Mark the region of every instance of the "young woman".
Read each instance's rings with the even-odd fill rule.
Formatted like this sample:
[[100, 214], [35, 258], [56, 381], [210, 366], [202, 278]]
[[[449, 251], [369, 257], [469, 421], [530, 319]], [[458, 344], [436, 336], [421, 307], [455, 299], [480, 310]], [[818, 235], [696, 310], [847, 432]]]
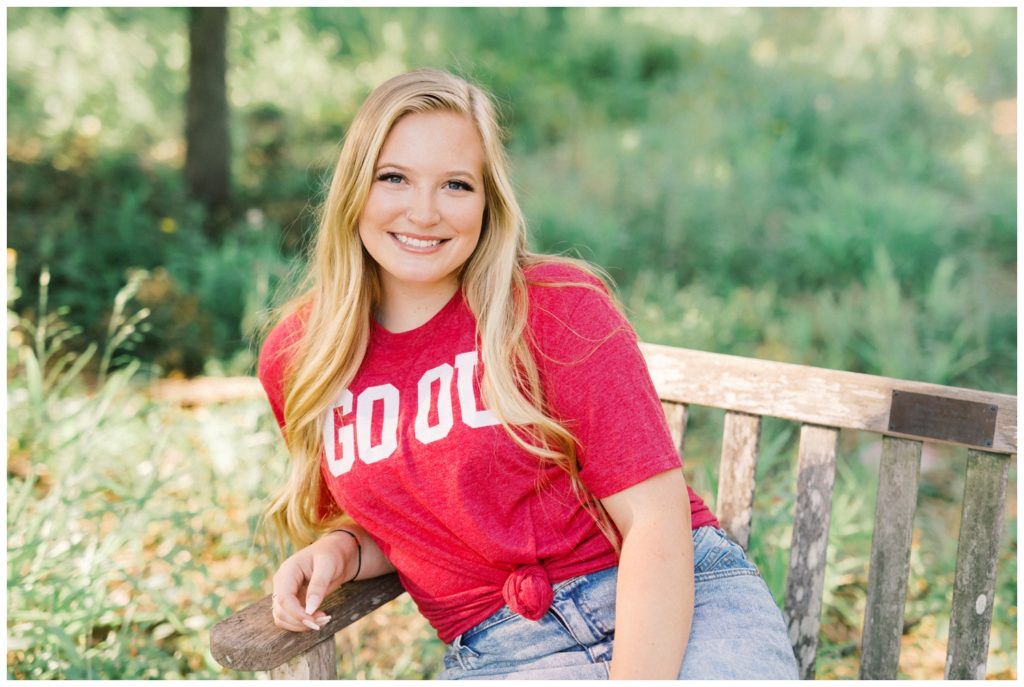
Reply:
[[330, 186], [312, 256], [308, 287], [269, 335], [261, 352], [259, 373], [293, 458], [290, 480], [268, 507], [269, 518], [301, 548], [282, 564], [273, 581], [275, 623], [295, 632], [319, 629], [329, 619], [317, 608], [325, 596], [344, 582], [397, 571], [407, 590], [448, 647], [443, 678], [797, 678], [795, 662], [780, 612], [756, 569], [722, 532], [701, 499], [689, 490], [634, 333], [600, 279], [583, 263], [528, 252], [523, 218], [514, 196], [493, 105], [482, 90], [444, 71], [417, 70], [389, 80], [371, 93], [349, 130]]

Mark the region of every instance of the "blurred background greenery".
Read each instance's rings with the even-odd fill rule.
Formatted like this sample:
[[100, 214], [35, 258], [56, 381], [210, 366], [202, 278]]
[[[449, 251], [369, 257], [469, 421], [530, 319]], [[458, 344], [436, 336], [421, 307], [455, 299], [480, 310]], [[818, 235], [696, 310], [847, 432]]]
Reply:
[[[185, 176], [191, 15], [188, 9], [8, 9], [8, 676], [20, 678], [225, 677], [206, 649], [210, 624], [265, 592], [274, 566], [266, 548], [251, 546], [256, 514], [284, 468], [282, 447], [267, 408], [259, 399], [182, 405], [150, 392], [159, 377], [252, 374], [257, 332], [282, 285], [293, 280], [343, 134], [361, 100], [382, 80], [417, 65], [449, 68], [486, 86], [502, 105], [516, 182], [536, 249], [580, 254], [609, 270], [643, 340], [1016, 394], [1016, 9], [240, 8], [226, 14], [227, 196], [214, 204], [193, 190]], [[936, 447], [924, 455], [901, 672], [907, 677], [941, 677], [964, 456]], [[878, 446], [859, 437], [843, 435], [818, 675], [854, 676], [873, 508]], [[438, 671], [439, 644], [406, 600], [343, 631], [343, 671], [351, 677], [429, 677]], [[781, 599], [793, 484], [794, 431], [784, 423], [766, 424], [757, 502], [774, 506], [755, 525], [752, 553]], [[1013, 465], [988, 669], [990, 677], [1016, 677], [1016, 530]], [[720, 416], [695, 412], [688, 435], [687, 474], [696, 489], [713, 502]]]

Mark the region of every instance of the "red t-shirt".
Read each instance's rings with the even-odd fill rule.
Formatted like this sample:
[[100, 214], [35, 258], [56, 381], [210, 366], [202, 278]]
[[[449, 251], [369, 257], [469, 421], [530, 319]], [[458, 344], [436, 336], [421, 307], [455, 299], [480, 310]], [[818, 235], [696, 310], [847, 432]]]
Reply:
[[[572, 492], [567, 473], [520, 449], [481, 401], [475, 319], [459, 291], [428, 323], [406, 333], [390, 333], [374, 322], [366, 356], [355, 378], [329, 411], [322, 467], [328, 494], [370, 534], [395, 567], [407, 591], [446, 644], [507, 604], [526, 617], [540, 618], [550, 603], [552, 583], [617, 565], [617, 554]], [[544, 286], [541, 282], [600, 282], [574, 268], [551, 264], [529, 269], [528, 329], [550, 413], [569, 428], [577, 439], [581, 480], [600, 499], [681, 464], [634, 333], [603, 290], [574, 286]], [[283, 426], [282, 376], [286, 360], [281, 350], [301, 332], [301, 322], [293, 315], [274, 328], [261, 351], [259, 373], [278, 421]], [[717, 523], [700, 498], [689, 491], [693, 527]]]

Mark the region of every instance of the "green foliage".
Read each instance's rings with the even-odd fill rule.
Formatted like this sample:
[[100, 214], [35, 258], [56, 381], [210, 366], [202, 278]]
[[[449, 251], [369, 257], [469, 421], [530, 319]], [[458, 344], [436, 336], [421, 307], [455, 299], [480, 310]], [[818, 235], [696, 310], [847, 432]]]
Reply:
[[[9, 316], [7, 568], [9, 679], [216, 679], [226, 674], [209, 653], [209, 629], [215, 622], [263, 595], [275, 566], [267, 546], [253, 546], [259, 510], [282, 477], [285, 464], [279, 432], [265, 402], [259, 399], [191, 412], [152, 398], [139, 388], [139, 362], [132, 361], [90, 383], [83, 372], [84, 361], [96, 351], [92, 346], [81, 356], [64, 348], [72, 328], [47, 307], [48, 291], [44, 278], [38, 321]], [[407, 598], [375, 614], [372, 625], [358, 624], [344, 630], [344, 640], [362, 651], [370, 637], [381, 646], [398, 631], [409, 636], [389, 658], [381, 652], [359, 653], [346, 669], [353, 678], [371, 669], [397, 677], [433, 677], [440, 669], [441, 645]], [[140, 330], [146, 315], [133, 296], [143, 275], [138, 275], [119, 292], [115, 319], [102, 356], [109, 361]]]
[[633, 323], [642, 339], [692, 348], [774, 359], [952, 385], [970, 386], [1014, 393], [1016, 381], [1005, 373], [1014, 366], [1016, 353], [1007, 346], [1017, 336], [1012, 283], [974, 263], [958, 273], [953, 258], [942, 257], [921, 295], [916, 297], [901, 285], [887, 252], [879, 247], [864, 279], [840, 289], [821, 290], [812, 296], [785, 296], [771, 283], [756, 289], [741, 287], [719, 296], [697, 283], [680, 289], [670, 277], [643, 273], [624, 298]]
[[[267, 485], [253, 475], [277, 474], [279, 439], [262, 403], [187, 413], [158, 404], [133, 389], [142, 371], [242, 374], [252, 369], [253, 336], [296, 273], [345, 130], [368, 91], [388, 77], [420, 64], [451, 69], [485, 85], [497, 96], [508, 130], [514, 177], [536, 249], [576, 253], [610, 270], [643, 340], [1011, 393], [1016, 393], [1016, 16], [1013, 9], [389, 8], [234, 8], [230, 10], [228, 49], [234, 196], [223, 241], [204, 236], [204, 213], [187, 199], [181, 178], [188, 53], [185, 10], [178, 8], [12, 8], [8, 13], [8, 246], [16, 251], [18, 298], [9, 339], [9, 675], [16, 677], [214, 677], [224, 673], [205, 652], [208, 624], [251, 599], [272, 567], [245, 537]], [[872, 491], [859, 488], [873, 479], [861, 442], [845, 439], [838, 474], [819, 673], [839, 676], [855, 651]], [[766, 421], [757, 499], [770, 506], [756, 522], [753, 554], [776, 596], [784, 583], [794, 431]], [[959, 485], [957, 473], [924, 489], [913, 579], [907, 622], [927, 620], [950, 586], [950, 520], [938, 507]], [[436, 675], [439, 649], [423, 625], [402, 635], [400, 652], [378, 650], [412, 611], [403, 607], [351, 635], [353, 677]], [[998, 582], [990, 670], [1014, 672], [1016, 652], [1016, 530], [1011, 525]], [[713, 497], [720, 416], [694, 408], [687, 440], [688, 478], [698, 493]]]
[[[19, 252], [19, 277], [32, 284], [42, 264], [50, 264], [74, 322], [100, 337], [106, 306], [130, 266], [152, 270], [170, 301], [152, 319], [175, 343], [143, 353], [169, 370], [200, 371], [210, 357], [233, 358], [244, 346], [241, 318], [244, 261], [296, 255], [311, 225], [341, 137], [359, 102], [381, 79], [414, 65], [451, 68], [487, 85], [502, 103], [522, 199], [538, 249], [577, 252], [607, 268], [630, 294], [654, 279], [721, 301], [775, 302], [773, 318], [751, 316], [733, 333], [729, 319], [713, 322], [715, 345], [742, 341], [786, 359], [1008, 389], [1015, 360], [1015, 166], [1004, 104], [1015, 95], [1014, 34], [1009, 10], [727, 10], [587, 8], [232, 9], [229, 48], [235, 181], [234, 246], [211, 246], [198, 231], [204, 219], [188, 204], [172, 167], [181, 162], [179, 98], [184, 82], [184, 13], [179, 10], [11, 10], [11, 161], [9, 179], [11, 243]], [[139, 71], [124, 74], [119, 61], [97, 59], [97, 44], [129, 55], [141, 38], [158, 35], [145, 46], [145, 62], [171, 72], [148, 90]], [[880, 337], [902, 308], [925, 309], [911, 334], [885, 343]], [[160, 109], [110, 107], [112, 83]], [[58, 67], [77, 87], [58, 91], [36, 76]], [[772, 342], [780, 312], [801, 343]], [[899, 302], [869, 300], [885, 293], [872, 274], [898, 283]], [[256, 242], [243, 215], [255, 209], [266, 218]], [[956, 286], [943, 305], [930, 293], [944, 283]]]
[[[175, 253], [197, 255], [207, 247], [198, 228], [198, 210], [186, 201], [175, 173], [164, 168], [144, 169], [132, 155], [93, 157], [74, 170], [57, 170], [50, 160], [33, 163], [9, 163], [8, 192], [17, 206], [8, 223], [8, 243], [18, 254], [18, 281], [30, 285], [26, 292], [29, 304], [35, 300], [37, 277], [47, 263], [51, 268], [56, 305], [67, 309], [66, 317], [84, 332], [87, 340], [100, 340], [105, 336], [110, 315], [109, 305], [131, 269], [155, 269], [167, 263]], [[154, 309], [160, 321], [159, 306]]]
[[57, 171], [48, 160], [37, 163], [12, 163], [8, 193], [18, 196], [19, 210], [11, 215], [8, 244], [17, 252], [18, 282], [28, 284], [26, 304], [37, 300], [36, 276], [50, 264], [56, 302], [66, 319], [85, 336], [70, 343], [103, 339], [112, 313], [109, 304], [126, 276], [140, 269], [147, 272], [136, 287], [138, 300], [150, 309], [149, 324], [162, 334], [142, 342], [135, 354], [166, 372], [201, 373], [208, 360], [229, 358], [246, 351], [257, 313], [268, 308], [280, 280], [287, 276], [287, 261], [278, 248], [279, 225], [260, 210], [251, 210], [219, 245], [202, 235], [202, 211], [185, 199], [180, 178], [165, 168], [148, 169], [134, 156], [92, 158], [74, 170]]

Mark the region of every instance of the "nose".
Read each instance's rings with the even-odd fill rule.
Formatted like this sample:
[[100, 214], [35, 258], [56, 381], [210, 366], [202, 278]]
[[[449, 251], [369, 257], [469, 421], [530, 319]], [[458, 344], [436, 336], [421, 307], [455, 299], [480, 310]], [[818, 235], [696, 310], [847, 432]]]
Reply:
[[428, 227], [437, 224], [440, 220], [440, 216], [434, 195], [429, 189], [424, 189], [413, 194], [411, 198], [406, 212], [406, 216], [409, 222], [421, 227]]

